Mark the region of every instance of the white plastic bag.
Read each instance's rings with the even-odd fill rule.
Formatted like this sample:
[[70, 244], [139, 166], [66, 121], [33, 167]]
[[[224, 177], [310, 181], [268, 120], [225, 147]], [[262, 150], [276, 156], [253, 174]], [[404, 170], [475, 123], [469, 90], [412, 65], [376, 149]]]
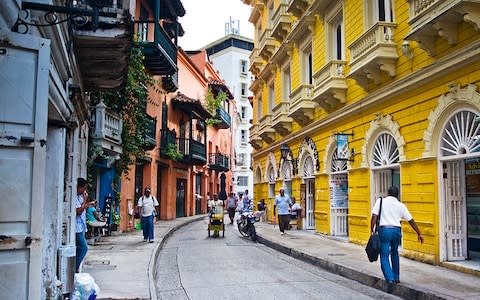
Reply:
[[88, 273], [75, 273], [74, 284], [75, 289], [71, 297], [72, 300], [92, 300], [96, 299], [97, 295], [100, 290], [93, 277]]

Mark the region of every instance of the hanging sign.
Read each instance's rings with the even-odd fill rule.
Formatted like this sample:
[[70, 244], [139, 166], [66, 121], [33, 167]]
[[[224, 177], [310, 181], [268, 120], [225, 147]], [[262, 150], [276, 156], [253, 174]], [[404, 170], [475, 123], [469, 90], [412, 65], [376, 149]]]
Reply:
[[340, 160], [348, 160], [349, 158], [349, 153], [348, 136], [350, 135], [342, 134], [337, 134], [337, 159]]

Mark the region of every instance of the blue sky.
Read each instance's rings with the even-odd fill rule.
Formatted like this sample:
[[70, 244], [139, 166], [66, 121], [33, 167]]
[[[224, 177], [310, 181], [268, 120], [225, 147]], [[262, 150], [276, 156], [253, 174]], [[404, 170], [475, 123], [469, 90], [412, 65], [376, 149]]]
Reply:
[[224, 36], [225, 34], [225, 25], [231, 18], [235, 20], [240, 20], [240, 35], [248, 37], [253, 39], [253, 25], [247, 21], [250, 15], [251, 6], [246, 5], [240, 0], [181, 0], [187, 14], [179, 20], [185, 31], [185, 35], [179, 38], [179, 45], [185, 50], [196, 50]]

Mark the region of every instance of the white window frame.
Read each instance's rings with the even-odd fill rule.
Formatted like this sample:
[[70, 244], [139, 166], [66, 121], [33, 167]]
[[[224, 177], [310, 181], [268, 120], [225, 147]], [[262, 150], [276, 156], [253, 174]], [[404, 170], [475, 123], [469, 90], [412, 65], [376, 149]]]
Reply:
[[241, 106], [241, 119], [243, 120], [247, 119], [247, 107], [245, 106]]
[[247, 143], [248, 141], [248, 137], [247, 130], [243, 129], [239, 132], [241, 132], [241, 142], [243, 143]]
[[307, 41], [301, 48], [301, 80], [303, 84], [313, 84], [313, 52], [311, 35], [308, 39], [307, 37]]
[[[326, 42], [328, 49], [328, 54], [329, 60], [345, 60], [345, 35], [344, 20], [342, 3], [340, 1], [336, 6], [331, 9], [326, 16], [325, 21], [325, 28], [327, 28], [328, 32], [326, 36]], [[337, 35], [337, 26], [341, 26], [341, 54], [338, 58], [337, 52], [338, 48]]]
[[237, 185], [242, 186], [248, 186], [248, 176], [238, 176], [237, 179]]
[[248, 86], [247, 83], [241, 83], [241, 88], [240, 93], [242, 97], [247, 97]]
[[[380, 22], [380, 17], [378, 4], [378, 0], [364, 0], [365, 22], [365, 30], [367, 30], [374, 26], [376, 23]], [[395, 18], [395, 14], [393, 2], [392, 0], [383, 0], [384, 4], [384, 10], [385, 20], [381, 21], [390, 23], [394, 22]]]
[[247, 75], [248, 71], [248, 61], [246, 60], [240, 60], [240, 74], [243, 75]]

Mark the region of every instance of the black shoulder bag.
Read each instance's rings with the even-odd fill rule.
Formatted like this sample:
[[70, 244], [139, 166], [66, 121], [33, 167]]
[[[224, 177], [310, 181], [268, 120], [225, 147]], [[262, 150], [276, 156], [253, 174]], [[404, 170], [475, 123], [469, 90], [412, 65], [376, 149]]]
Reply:
[[378, 234], [378, 230], [380, 223], [380, 219], [381, 215], [383, 198], [381, 196], [380, 198], [380, 205], [379, 212], [376, 223], [374, 232], [370, 237], [368, 241], [367, 245], [365, 249], [366, 252], [369, 260], [371, 262], [377, 261], [379, 255], [381, 242]]

